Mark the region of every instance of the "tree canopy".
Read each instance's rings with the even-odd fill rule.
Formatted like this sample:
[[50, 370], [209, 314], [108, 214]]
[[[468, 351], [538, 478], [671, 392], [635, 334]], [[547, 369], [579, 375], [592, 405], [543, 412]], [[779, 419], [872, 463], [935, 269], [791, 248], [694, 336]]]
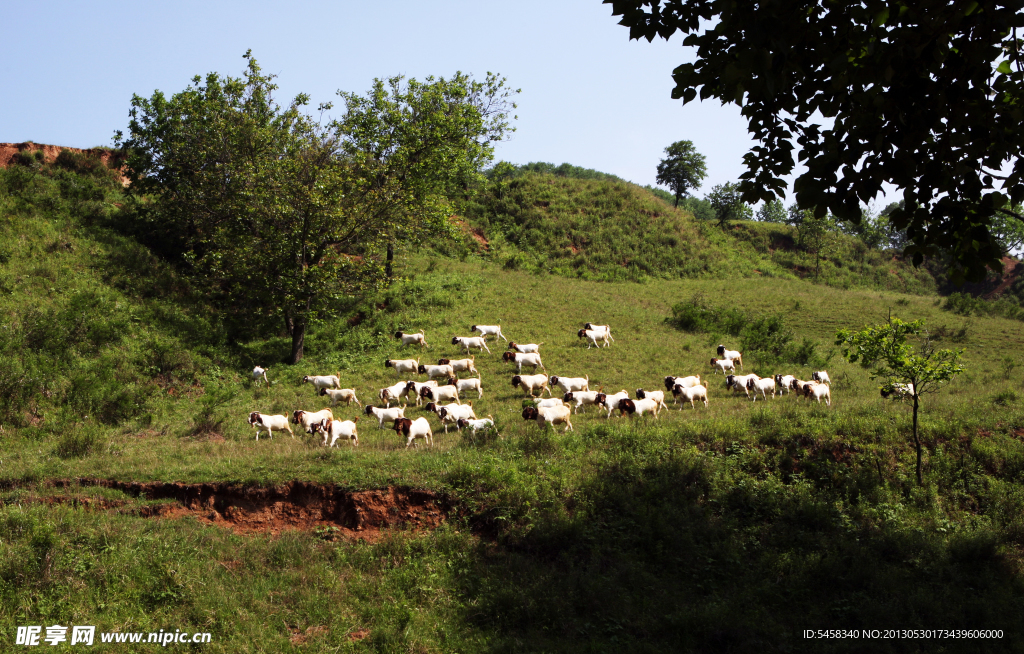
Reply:
[[[741, 187], [746, 202], [768, 201], [781, 195], [798, 161], [806, 167], [793, 184], [798, 203], [822, 216], [829, 212], [841, 219], [858, 222], [862, 206], [878, 196], [887, 182], [902, 191], [904, 206], [888, 215], [895, 229], [906, 229], [911, 242], [905, 251], [916, 262], [943, 251], [951, 255], [954, 280], [982, 278], [987, 266], [999, 270], [1000, 246], [992, 231], [995, 215], [1024, 219], [1012, 206], [1024, 200], [1024, 160], [1020, 158], [1024, 137], [1024, 66], [1017, 29], [1024, 26], [1024, 0], [951, 1], [945, 0], [865, 0], [861, 2], [778, 0], [739, 2], [735, 0], [606, 0], [634, 40], [684, 34], [684, 45], [696, 48], [696, 61], [675, 68], [672, 96], [685, 102], [710, 98], [739, 105], [757, 144], [746, 155]], [[832, 122], [822, 126], [821, 115]]]
[[[305, 330], [343, 298], [386, 283], [388, 275], [381, 256], [398, 241], [409, 242], [451, 231], [452, 197], [468, 190], [492, 155], [492, 143], [509, 132], [510, 94], [503, 79], [490, 74], [481, 83], [459, 72], [451, 78], [376, 80], [367, 96], [339, 92], [345, 104], [344, 116], [326, 123], [302, 111], [310, 98], [301, 94], [285, 108], [275, 103], [273, 76], [264, 75], [249, 53], [243, 78], [222, 77], [214, 72], [168, 99], [157, 90], [150, 99], [133, 96], [128, 138], [118, 135], [126, 152], [131, 194], [146, 199], [138, 213], [143, 229], [152, 230], [165, 254], [177, 259], [208, 288], [223, 311], [255, 324], [281, 318], [292, 339], [291, 364], [302, 358]], [[332, 105], [320, 105], [321, 117]]]
[[665, 149], [666, 157], [658, 164], [656, 182], [670, 187], [675, 197], [675, 206], [678, 207], [680, 198], [689, 194], [690, 190], [698, 188], [701, 184], [706, 175], [706, 169], [705, 156], [697, 152], [691, 141], [685, 140], [673, 143]]

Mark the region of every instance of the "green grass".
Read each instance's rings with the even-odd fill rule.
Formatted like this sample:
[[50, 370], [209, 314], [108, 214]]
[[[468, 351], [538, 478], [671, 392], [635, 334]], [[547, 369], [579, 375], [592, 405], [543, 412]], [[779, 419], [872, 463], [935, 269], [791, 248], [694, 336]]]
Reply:
[[785, 225], [744, 221], [730, 222], [725, 230], [710, 222], [700, 221], [653, 192], [622, 180], [563, 176], [550, 173], [521, 171], [517, 177], [491, 184], [463, 209], [470, 226], [488, 240], [487, 257], [507, 269], [550, 273], [574, 278], [611, 281], [690, 278], [709, 279], [766, 277], [792, 279], [806, 278], [836, 288], [870, 288], [920, 294], [935, 292], [935, 281], [928, 272], [894, 260], [892, 254], [871, 250], [854, 238], [836, 234], [833, 245], [818, 267], [813, 256], [801, 248], [795, 228]]
[[[991, 315], [959, 316], [943, 309], [938, 296], [824, 285], [790, 277], [648, 278], [646, 283], [591, 281], [467, 257], [465, 261], [414, 253], [396, 262], [406, 280], [311, 330], [301, 365], [284, 366], [289, 341], [282, 335], [235, 343], [217, 313], [164, 264], [114, 229], [119, 190], [87, 175], [53, 170], [32, 178], [4, 172], [0, 206], [1, 287], [0, 378], [0, 630], [10, 639], [19, 624], [95, 624], [101, 630], [187, 629], [215, 634], [203, 651], [865, 651], [864, 641], [805, 642], [804, 628], [998, 628], [1006, 633], [1002, 641], [871, 642], [871, 650], [1013, 651], [1021, 631], [1024, 444], [1024, 371], [1004, 361], [1024, 345], [1021, 322]], [[425, 361], [460, 355], [449, 338], [468, 334], [470, 324], [499, 322], [513, 341], [540, 342], [548, 374], [591, 377], [593, 387], [661, 389], [664, 375], [702, 374], [710, 384], [711, 407], [669, 411], [656, 421], [600, 418], [594, 410], [573, 418], [574, 432], [542, 430], [520, 418], [523, 395], [509, 384], [514, 369], [499, 362], [501, 343], [477, 358], [486, 397], [474, 403], [478, 415], [494, 414], [502, 437], [477, 439], [437, 429], [436, 447], [406, 451], [394, 433], [360, 420], [361, 446], [324, 450], [307, 437], [255, 440], [245, 418], [253, 409], [276, 414], [323, 406], [302, 375], [336, 373], [366, 401], [395, 379], [384, 358], [420, 356], [391, 337], [395, 329], [426, 329]], [[354, 490], [394, 486], [432, 489], [456, 506], [446, 526], [429, 533], [396, 530], [376, 544], [335, 540], [328, 530], [245, 536], [191, 519], [142, 518], [144, 500], [86, 483], [53, 484], [80, 478], [273, 486], [299, 479]], [[727, 329], [688, 333], [671, 324], [672, 307], [698, 294], [749, 319], [781, 314], [796, 343], [808, 338], [834, 379], [832, 408], [783, 397], [757, 404], [728, 393], [707, 364], [718, 344], [737, 345]], [[922, 403], [926, 486], [914, 483], [909, 405], [883, 401], [864, 370], [843, 362], [832, 346], [835, 330], [883, 320], [890, 309], [904, 319], [924, 318], [939, 343], [966, 347], [966, 374]], [[610, 348], [587, 349], [574, 333], [586, 321], [611, 324], [616, 341]], [[270, 389], [253, 387], [248, 374], [254, 364], [269, 366]], [[76, 497], [122, 503], [107, 511], [66, 502]], [[813, 368], [782, 362], [777, 370], [807, 377]], [[769, 365], [755, 356], [745, 363], [751, 370]], [[352, 419], [359, 411], [340, 407], [335, 415]]]

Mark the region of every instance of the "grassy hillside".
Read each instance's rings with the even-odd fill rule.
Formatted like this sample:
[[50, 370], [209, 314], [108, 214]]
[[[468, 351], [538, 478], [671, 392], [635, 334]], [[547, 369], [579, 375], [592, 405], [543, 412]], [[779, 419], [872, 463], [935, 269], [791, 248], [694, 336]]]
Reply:
[[[1015, 649], [1022, 622], [1024, 426], [1021, 323], [993, 316], [960, 317], [942, 309], [937, 297], [861, 288], [845, 290], [784, 276], [601, 282], [483, 262], [415, 253], [396, 263], [407, 280], [318, 327], [306, 338], [307, 359], [294, 368], [275, 363], [288, 349], [283, 335], [233, 343], [211, 308], [164, 264], [112, 229], [119, 189], [98, 176], [57, 168], [28, 176], [18, 169], [0, 174], [3, 339], [0, 455], [0, 629], [12, 639], [17, 625], [94, 624], [101, 631], [209, 630], [214, 638], [203, 651], [864, 651], [863, 640], [805, 641], [803, 629], [969, 628], [1005, 630], [997, 640], [872, 641], [871, 651]], [[486, 395], [473, 406], [498, 422], [500, 437], [443, 432], [434, 417], [436, 447], [406, 451], [394, 433], [360, 419], [361, 445], [325, 450], [308, 437], [255, 440], [245, 418], [253, 409], [273, 414], [324, 406], [302, 375], [338, 373], [365, 403], [396, 378], [383, 358], [420, 356], [391, 338], [396, 329], [426, 329], [425, 361], [460, 354], [449, 342], [476, 323], [500, 322], [511, 340], [540, 343], [548, 374], [588, 377], [608, 391], [660, 388], [664, 375], [703, 374], [710, 384], [710, 408], [673, 408], [656, 420], [605, 419], [592, 409], [573, 418], [574, 432], [542, 430], [520, 418], [523, 395], [509, 383], [513, 370], [499, 361], [503, 342], [476, 356]], [[793, 342], [813, 349], [809, 361], [828, 368], [833, 380], [833, 407], [811, 405], [788, 396], [757, 403], [727, 392], [707, 364], [718, 342], [733, 346], [736, 336], [680, 330], [669, 321], [674, 305], [698, 298], [736, 311], [748, 321], [779, 313]], [[865, 371], [842, 362], [831, 346], [835, 330], [883, 320], [889, 310], [905, 319], [924, 318], [941, 343], [966, 348], [967, 373], [924, 402], [925, 487], [915, 484], [908, 405], [883, 401]], [[361, 530], [341, 514], [306, 516], [324, 500], [371, 489], [428, 490], [445, 507], [442, 527]], [[615, 344], [588, 350], [574, 333], [586, 321], [612, 324]], [[809, 376], [813, 366], [753, 356], [746, 367]], [[260, 527], [256, 508], [283, 516], [313, 526], [291, 531]], [[253, 387], [248, 374], [254, 364], [268, 365], [271, 388]], [[335, 415], [355, 419], [359, 409], [341, 407]], [[700, 229], [674, 213], [681, 229]], [[195, 490], [195, 501], [172, 499]]]
[[488, 242], [490, 258], [508, 269], [536, 270], [583, 279], [640, 281], [644, 279], [766, 277], [789, 279], [807, 279], [838, 288], [871, 288], [921, 294], [935, 291], [934, 281], [928, 272], [893, 259], [892, 255], [869, 249], [854, 238], [836, 234], [820, 265], [799, 244], [799, 235], [792, 226], [744, 221], [730, 223], [725, 231], [714, 224], [698, 220], [639, 186], [615, 179], [584, 179], [526, 171], [513, 178], [493, 182], [464, 212], [471, 227]]

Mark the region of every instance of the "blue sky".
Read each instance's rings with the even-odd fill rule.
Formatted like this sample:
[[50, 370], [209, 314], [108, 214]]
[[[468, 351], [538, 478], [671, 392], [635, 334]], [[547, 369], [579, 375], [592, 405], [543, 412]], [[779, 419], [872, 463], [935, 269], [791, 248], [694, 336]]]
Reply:
[[336, 99], [336, 90], [365, 93], [375, 77], [449, 75], [458, 69], [482, 78], [489, 70], [504, 75], [514, 88], [520, 88], [515, 135], [497, 147], [496, 158], [518, 163], [534, 161], [565, 162], [610, 173], [641, 184], [652, 184], [665, 147], [675, 140], [690, 139], [707, 158], [708, 176], [699, 196], [716, 184], [736, 180], [742, 171], [742, 157], [751, 144], [738, 108], [713, 101], [686, 105], [670, 98], [672, 68], [693, 58], [678, 40], [633, 42], [601, 0], [489, 2], [380, 0], [376, 2], [149, 1], [151, 2], [0, 2], [0, 21], [7, 35], [0, 74], [6, 102], [0, 103], [0, 142], [32, 141], [76, 147], [110, 145], [114, 131], [125, 128], [132, 93], [147, 96], [157, 89], [169, 94], [182, 90], [194, 75], [213, 71], [238, 77], [244, 69], [243, 53], [250, 48], [264, 70], [278, 75], [282, 103], [301, 91], [312, 95], [312, 105]]

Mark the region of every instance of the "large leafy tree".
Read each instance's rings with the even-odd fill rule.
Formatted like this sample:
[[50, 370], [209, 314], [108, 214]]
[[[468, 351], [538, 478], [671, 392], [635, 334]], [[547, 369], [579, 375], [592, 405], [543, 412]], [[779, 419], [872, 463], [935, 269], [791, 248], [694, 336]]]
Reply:
[[1024, 200], [1024, 129], [1024, 64], [1017, 29], [1024, 26], [1024, 0], [864, 0], [860, 2], [789, 0], [606, 0], [634, 39], [685, 35], [683, 43], [696, 49], [696, 61], [675, 68], [673, 97], [688, 101], [711, 98], [739, 105], [758, 144], [744, 156], [747, 171], [742, 177], [743, 198], [752, 203], [780, 196], [799, 159], [807, 169], [796, 177], [794, 189], [798, 203], [822, 216], [830, 212], [842, 220], [859, 221], [861, 205], [877, 197], [887, 182], [901, 190], [905, 205], [888, 216], [896, 229], [906, 229], [911, 241], [905, 252], [918, 262], [943, 250], [952, 257], [954, 279], [984, 277], [986, 265], [998, 270], [1001, 249], [992, 229], [995, 215], [1024, 219], [1012, 206]]
[[673, 191], [675, 198], [675, 206], [678, 207], [680, 198], [689, 195], [690, 191], [699, 187], [706, 175], [706, 165], [705, 156], [699, 153], [691, 141], [685, 140], [673, 143], [665, 149], [666, 157], [658, 164], [656, 182], [667, 186]]
[[915, 351], [914, 347], [907, 342], [908, 338], [918, 336], [923, 330], [924, 320], [906, 322], [890, 315], [885, 323], [865, 327], [859, 331], [844, 329], [836, 333], [836, 344], [842, 348], [844, 356], [850, 361], [871, 370], [871, 378], [884, 380], [882, 390], [891, 393], [898, 384], [909, 385], [914, 390], [910, 393], [913, 403], [913, 420], [912, 433], [916, 451], [916, 473], [918, 484], [923, 484], [922, 460], [923, 447], [920, 439], [918, 418], [921, 396], [926, 393], [933, 392], [964, 370], [960, 360], [964, 350], [935, 349], [926, 333], [919, 350]]
[[219, 307], [259, 324], [281, 318], [293, 341], [289, 362], [302, 360], [307, 326], [327, 316], [338, 300], [388, 282], [387, 262], [383, 258], [397, 240], [412, 242], [451, 231], [452, 197], [456, 191], [465, 193], [492, 154], [492, 143], [511, 129], [507, 119], [511, 92], [496, 75], [480, 83], [461, 73], [447, 79], [377, 81], [366, 97], [341, 92], [347, 110], [341, 118], [326, 123], [302, 112], [309, 99], [302, 94], [284, 108], [272, 99], [276, 85], [247, 53], [248, 65], [242, 78], [222, 77], [213, 73], [169, 99], [157, 91], [151, 98], [133, 97], [128, 137], [123, 139], [133, 195], [151, 200], [139, 215], [144, 228], [156, 231], [166, 254], [179, 257], [197, 279], [208, 285]]
[[492, 159], [493, 143], [515, 129], [509, 124], [509, 110], [516, 108], [509, 98], [520, 91], [507, 88], [504, 78], [489, 73], [481, 83], [460, 72], [449, 79], [427, 77], [423, 82], [398, 76], [376, 81], [367, 95], [339, 92], [346, 106], [346, 114], [338, 125], [343, 150], [351, 159], [373, 163], [375, 169], [364, 177], [380, 197], [373, 207], [376, 224], [387, 245], [386, 273], [389, 278], [395, 243], [415, 241], [426, 235], [447, 229], [451, 199], [466, 195], [483, 179], [482, 170]]

